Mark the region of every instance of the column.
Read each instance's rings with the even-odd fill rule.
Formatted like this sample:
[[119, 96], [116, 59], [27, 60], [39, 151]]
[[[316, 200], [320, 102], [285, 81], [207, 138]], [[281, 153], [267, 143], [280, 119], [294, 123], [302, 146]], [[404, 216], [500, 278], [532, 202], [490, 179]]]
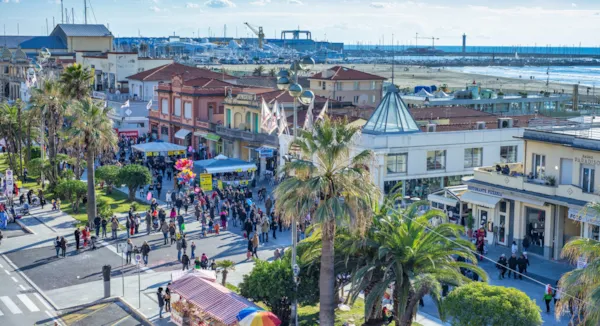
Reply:
[[544, 258], [550, 259], [556, 256], [553, 251], [554, 235], [555, 231], [555, 226], [561, 223], [557, 223], [558, 218], [558, 212], [557, 205], [552, 205], [548, 208], [546, 208], [546, 224], [544, 234]]
[[553, 234], [554, 240], [554, 257], [559, 257], [562, 248], [564, 244], [564, 217], [568, 209], [567, 207], [562, 206], [558, 206], [556, 210], [557, 212], [556, 217], [556, 221], [554, 225], [554, 230]]
[[234, 158], [236, 158], [240, 159], [241, 157], [241, 153], [240, 149], [241, 145], [241, 141], [239, 140], [234, 140], [232, 144], [233, 146], [232, 153]]
[[260, 163], [260, 171], [261, 177], [264, 176], [266, 169], [266, 158], [262, 157], [259, 159]]

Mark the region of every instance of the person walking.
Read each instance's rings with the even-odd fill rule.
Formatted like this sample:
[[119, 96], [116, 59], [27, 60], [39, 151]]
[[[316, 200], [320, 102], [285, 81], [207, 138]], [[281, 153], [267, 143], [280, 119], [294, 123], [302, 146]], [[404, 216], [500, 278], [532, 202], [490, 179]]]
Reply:
[[172, 245], [175, 241], [176, 243], [176, 228], [174, 222], [170, 222], [169, 227], [170, 241], [170, 245]]
[[522, 253], [517, 260], [517, 264], [519, 273], [519, 279], [522, 279], [522, 275], [525, 273], [528, 261], [524, 256]]
[[164, 240], [164, 245], [167, 245], [168, 241], [169, 227], [166, 222], [167, 221], [163, 221], [161, 225], [161, 230], [163, 234]]
[[189, 258], [193, 259], [195, 258], [195, 254], [196, 246], [194, 242], [192, 240], [191, 246], [190, 244], [191, 252], [191, 257]]
[[167, 285], [165, 292], [164, 298], [165, 300], [165, 311], [167, 312], [171, 312], [171, 292], [169, 286], [171, 285], [170, 281]]
[[186, 236], [184, 233], [181, 238], [181, 244], [183, 253], [186, 253], [188, 245], [187, 241]]
[[258, 235], [259, 234], [255, 233], [252, 239], [252, 256], [258, 259], [259, 258], [257, 254], [257, 250], [259, 245], [259, 240]]
[[62, 254], [63, 259], [66, 255], [67, 244], [67, 240], [63, 237], [61, 237], [60, 242], [60, 246], [62, 253]]
[[268, 217], [270, 214], [273, 203], [272, 200], [270, 196], [269, 195], [265, 202], [266, 213]]
[[272, 220], [271, 227], [272, 233], [272, 237], [275, 241], [277, 239], [276, 236], [276, 231], [278, 227], [278, 225], [277, 218], [273, 217]]
[[268, 240], [270, 225], [269, 221], [267, 217], [263, 217], [263, 219], [261, 225], [261, 232], [262, 242], [268, 242]]
[[171, 202], [172, 204], [171, 197], [171, 190], [168, 190], [166, 194], [166, 198], [165, 196], [166, 202], [166, 207], [169, 208], [171, 207]]
[[151, 249], [147, 241], [144, 241], [144, 242], [141, 248], [142, 258], [144, 262], [144, 264], [146, 267], [148, 263], [149, 253]]
[[61, 247], [61, 240], [59, 236], [57, 236], [54, 243], [56, 252], [56, 258], [59, 258], [59, 255]]
[[517, 260], [516, 255], [514, 252], [508, 260], [508, 264], [509, 268], [508, 272], [508, 276], [510, 279], [511, 273], [514, 275], [514, 279], [517, 279], [516, 268], [517, 270]]
[[131, 264], [132, 256], [133, 251], [134, 247], [132, 242], [131, 239], [129, 239], [127, 240], [126, 251], [126, 264]]
[[530, 242], [528, 237], [525, 237], [522, 242], [523, 250], [523, 252], [527, 252], [530, 245]]
[[182, 270], [189, 270], [189, 265], [190, 259], [186, 253], [185, 252], [181, 258], [181, 260], [183, 267], [182, 265]]
[[128, 240], [130, 237], [130, 223], [131, 219], [132, 218], [128, 217], [127, 216], [125, 224], [126, 229], [126, 233]]
[[95, 229], [96, 237], [98, 237], [100, 236], [101, 220], [100, 216], [96, 216], [93, 221], [93, 222]]
[[556, 307], [557, 304], [560, 300], [562, 295], [561, 291], [559, 287], [559, 281], [556, 281], [556, 287], [554, 291], [554, 306]]
[[157, 295], [159, 310], [159, 318], [161, 319], [163, 318], [162, 314], [165, 303], [163, 292], [163, 288], [159, 286], [158, 290]]
[[545, 288], [545, 290], [543, 298], [545, 302], [546, 308], [546, 312], [549, 313], [550, 313], [550, 302], [552, 301], [553, 295], [553, 290], [550, 284], [547, 284]]
[[102, 232], [102, 238], [106, 238], [107, 236], [107, 228], [108, 222], [107, 218], [102, 218], [101, 224]]
[[150, 210], [149, 209], [146, 213], [145, 219], [146, 225], [146, 231], [148, 235], [151, 233], [152, 221], [152, 214]]
[[185, 224], [184, 217], [182, 215], [178, 215], [177, 217], [177, 221], [179, 228], [179, 232], [182, 233], [184, 232], [184, 227], [185, 229], [184, 222]]
[[182, 253], [182, 239], [177, 239], [176, 243], [176, 247], [178, 252], [178, 261], [181, 261]]
[[507, 262], [506, 258], [504, 254], [502, 254], [499, 259], [496, 265], [496, 266], [499, 270], [499, 277], [500, 279], [504, 279], [505, 277]]
[[138, 234], [139, 232], [139, 228], [141, 223], [141, 219], [140, 214], [135, 214], [135, 218], [134, 216], [135, 222], [135, 234]]
[[516, 254], [518, 251], [518, 247], [515, 241], [513, 241], [511, 246], [511, 250], [512, 254]]
[[135, 216], [132, 215], [130, 218], [130, 234], [132, 237], [135, 233], [135, 229], [136, 221]]
[[77, 227], [74, 232], [74, 236], [76, 245], [76, 250], [78, 251], [80, 248], [80, 240], [81, 232], [79, 227]]
[[119, 223], [118, 219], [115, 214], [115, 216], [112, 217], [111, 222], [111, 226], [112, 238], [113, 240], [117, 239], [117, 233], [119, 225]]
[[87, 247], [88, 243], [88, 241], [90, 238], [90, 231], [88, 226], [85, 226], [83, 230], [82, 230], [83, 248]]

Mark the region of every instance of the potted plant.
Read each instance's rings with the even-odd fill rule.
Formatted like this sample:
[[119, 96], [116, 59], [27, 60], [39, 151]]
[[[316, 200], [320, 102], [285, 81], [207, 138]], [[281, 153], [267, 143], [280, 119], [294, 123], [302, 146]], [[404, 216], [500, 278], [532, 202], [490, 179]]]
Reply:
[[525, 92], [519, 92], [519, 95], [523, 98], [527, 98], [528, 96], [529, 95]]
[[556, 178], [553, 176], [546, 176], [544, 178], [546, 185], [555, 186], [556, 184]]
[[497, 98], [501, 99], [505, 97], [504, 96], [505, 94], [501, 91], [497, 93]]
[[473, 233], [474, 221], [474, 219], [472, 213], [470, 212], [467, 216], [467, 234], [469, 238], [471, 238]]

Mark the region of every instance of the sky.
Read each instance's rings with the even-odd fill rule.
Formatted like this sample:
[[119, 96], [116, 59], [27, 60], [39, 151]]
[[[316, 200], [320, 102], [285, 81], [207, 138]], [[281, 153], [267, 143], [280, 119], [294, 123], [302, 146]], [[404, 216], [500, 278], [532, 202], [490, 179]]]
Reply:
[[[437, 38], [436, 45], [461, 45], [461, 34], [467, 33], [467, 45], [526, 46], [600, 46], [600, 0], [442, 0], [380, 0], [376, 1], [362, 0], [88, 0], [92, 9], [88, 9], [88, 22], [107, 24], [115, 36], [166, 36], [175, 34], [184, 37], [208, 36], [223, 36], [225, 24], [227, 37], [249, 37], [253, 35], [243, 22], [263, 27], [267, 38], [279, 38], [280, 31], [299, 28], [311, 31], [313, 39], [340, 42], [348, 44], [391, 44], [393, 34], [394, 43], [402, 45], [432, 44], [431, 36]], [[46, 18], [51, 32], [53, 16], [56, 23], [61, 21], [60, 0], [0, 0], [0, 24], [4, 24], [7, 35], [46, 35]], [[64, 8], [74, 8], [76, 23], [83, 23], [83, 0], [64, 0]], [[416, 33], [423, 38], [415, 40]]]

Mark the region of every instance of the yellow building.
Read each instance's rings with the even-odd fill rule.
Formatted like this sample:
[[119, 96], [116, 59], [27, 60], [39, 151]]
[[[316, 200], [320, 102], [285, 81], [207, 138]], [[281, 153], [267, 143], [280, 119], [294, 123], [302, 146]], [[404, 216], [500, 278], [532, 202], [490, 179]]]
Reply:
[[335, 66], [316, 74], [308, 78], [310, 82], [310, 88], [316, 95], [335, 100], [339, 102], [352, 102], [352, 104], [361, 107], [375, 107], [381, 101], [383, 92], [383, 82], [386, 78], [341, 66]]
[[558, 259], [563, 245], [573, 237], [578, 236], [599, 240], [600, 230], [600, 221], [598, 213], [588, 208], [588, 203], [600, 201], [600, 197], [595, 180], [595, 168], [600, 165], [600, 124], [572, 124], [567, 126], [541, 127], [525, 130], [522, 138], [524, 142], [524, 158], [522, 163], [476, 168], [472, 179], [465, 180], [469, 190], [461, 196], [461, 201], [470, 204], [476, 227], [485, 226], [488, 231], [488, 241], [510, 246], [514, 240], [522, 250], [549, 258]]
[[58, 24], [49, 36], [58, 37], [66, 46], [66, 50], [71, 53], [77, 51], [100, 52], [108, 52], [113, 50], [113, 42], [114, 38], [111, 32], [102, 24]]

